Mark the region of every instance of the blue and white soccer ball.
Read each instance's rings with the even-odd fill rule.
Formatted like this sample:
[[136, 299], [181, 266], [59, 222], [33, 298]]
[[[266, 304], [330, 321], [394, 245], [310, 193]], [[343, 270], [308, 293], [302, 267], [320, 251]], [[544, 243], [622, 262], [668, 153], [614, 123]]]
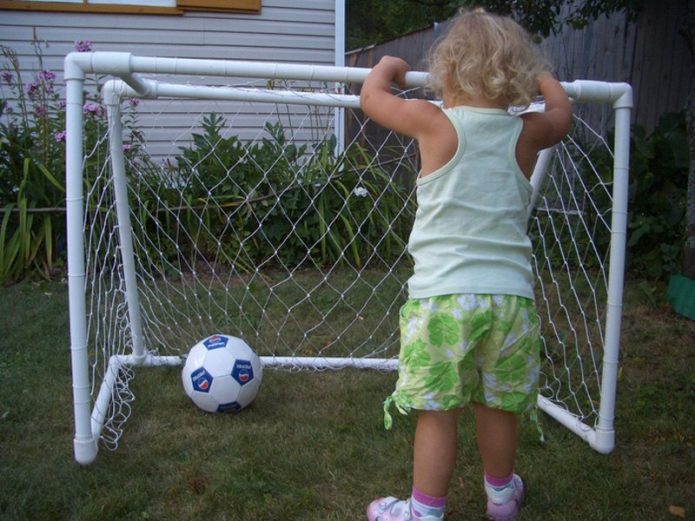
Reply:
[[232, 412], [239, 411], [252, 403], [260, 387], [262, 380], [262, 367], [259, 357], [244, 341], [236, 337], [218, 334], [206, 338], [191, 348], [182, 371], [182, 379], [184, 390], [196, 406], [207, 412]]

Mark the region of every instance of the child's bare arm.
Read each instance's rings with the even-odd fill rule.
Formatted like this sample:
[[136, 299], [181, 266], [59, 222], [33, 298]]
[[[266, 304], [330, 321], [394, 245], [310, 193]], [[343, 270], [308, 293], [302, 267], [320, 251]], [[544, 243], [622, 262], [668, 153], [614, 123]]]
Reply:
[[529, 142], [538, 150], [550, 147], [556, 144], [565, 137], [571, 128], [572, 110], [569, 100], [560, 83], [547, 71], [538, 76], [538, 85], [540, 93], [545, 98], [545, 111], [541, 113], [531, 113], [524, 116], [525, 124], [525, 132], [528, 132]]
[[402, 88], [405, 87], [405, 73], [411, 69], [406, 62], [398, 58], [385, 56], [372, 70], [363, 84], [360, 97], [360, 105], [365, 114], [380, 125], [405, 135], [418, 139], [431, 130], [431, 126], [434, 115], [440, 113], [439, 108], [424, 100], [407, 100], [391, 94], [391, 83], [395, 83]]
[[545, 100], [545, 118], [547, 119], [549, 127], [549, 139], [556, 143], [566, 136], [571, 127], [572, 113], [571, 105], [567, 95], [560, 83], [549, 73], [542, 73], [538, 79], [539, 89], [541, 94]]

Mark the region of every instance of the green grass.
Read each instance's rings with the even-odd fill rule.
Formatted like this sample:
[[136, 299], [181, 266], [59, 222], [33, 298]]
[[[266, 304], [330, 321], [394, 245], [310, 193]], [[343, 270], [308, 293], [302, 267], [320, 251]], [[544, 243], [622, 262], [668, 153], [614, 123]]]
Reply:
[[[136, 398], [117, 452], [102, 449], [92, 466], [79, 467], [72, 456], [72, 405], [67, 322], [67, 292], [63, 284], [25, 282], [0, 291], [0, 520], [38, 520], [362, 520], [366, 504], [378, 494], [407, 494], [410, 484], [410, 451], [414, 418], [398, 419], [392, 432], [383, 431], [381, 402], [393, 386], [395, 375], [355, 371], [308, 373], [266, 371], [263, 386], [254, 406], [238, 415], [211, 416], [197, 411], [183, 394], [177, 368], [139, 369], [132, 383]], [[640, 288], [638, 280], [627, 284], [617, 416], [617, 449], [609, 456], [600, 455], [550, 419], [542, 419], [548, 441], [540, 443], [531, 424], [522, 428], [518, 467], [529, 487], [521, 520], [679, 520], [668, 511], [670, 506], [684, 507], [687, 520], [695, 515], [695, 372], [695, 322], [674, 315], [662, 301]], [[480, 468], [469, 414], [461, 420], [459, 464], [452, 482], [448, 520], [482, 520], [484, 507]]]

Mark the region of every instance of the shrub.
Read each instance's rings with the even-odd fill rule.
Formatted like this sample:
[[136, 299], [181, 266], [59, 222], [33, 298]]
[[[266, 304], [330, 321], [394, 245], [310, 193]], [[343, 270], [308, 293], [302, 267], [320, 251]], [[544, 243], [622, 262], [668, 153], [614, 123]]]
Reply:
[[[180, 149], [180, 153], [170, 163], [167, 175], [155, 173], [149, 178], [151, 194], [144, 199], [161, 199], [168, 208], [182, 208], [182, 215], [176, 220], [169, 219], [156, 212], [158, 221], [148, 227], [170, 236], [182, 236], [176, 229], [180, 222], [186, 227], [205, 226], [209, 233], [196, 234], [195, 242], [164, 254], [192, 256], [195, 249], [205, 258], [246, 270], [258, 265], [313, 266], [347, 262], [356, 267], [363, 267], [371, 258], [394, 259], [403, 249], [412, 217], [407, 189], [392, 182], [388, 174], [373, 165], [373, 158], [356, 144], [340, 154], [335, 154], [336, 142], [334, 136], [318, 142], [299, 145], [289, 142], [281, 123], [266, 124], [266, 137], [259, 142], [243, 143], [236, 136], [222, 137], [222, 128], [227, 124], [221, 116], [212, 113], [202, 120], [202, 133], [193, 135], [191, 144]], [[222, 242], [223, 256], [218, 253], [218, 241]]]
[[[633, 125], [631, 132], [631, 151], [628, 196], [627, 245], [626, 267], [628, 271], [638, 276], [658, 280], [664, 280], [679, 267], [685, 236], [686, 196], [689, 158], [684, 114], [678, 113], [663, 115], [656, 127], [649, 135], [642, 126]], [[613, 157], [609, 151], [601, 147], [580, 146], [582, 150], [591, 150], [588, 156], [572, 147], [567, 148], [580, 178], [593, 180], [586, 185], [596, 208], [607, 208], [610, 203], [607, 190], [612, 190]], [[610, 235], [602, 226], [594, 226], [592, 212], [588, 211], [581, 216], [593, 234], [592, 241], [599, 252], [608, 251]], [[592, 251], [582, 227], [577, 226], [578, 234], [572, 241], [566, 235], [567, 243], [563, 245], [563, 251]], [[581, 258], [568, 258], [551, 250], [551, 261], [559, 266], [564, 262], [581, 262], [586, 268], [592, 268], [593, 257]], [[553, 233], [545, 224], [546, 216], [541, 216], [546, 233]], [[562, 189], [569, 191], [573, 189], [569, 184]], [[607, 141], [613, 143], [613, 136], [611, 132]], [[600, 182], [593, 182], [597, 174]], [[610, 219], [609, 214], [602, 217]]]
[[654, 279], [664, 279], [679, 268], [685, 236], [686, 199], [689, 159], [684, 113], [662, 115], [657, 127], [648, 136], [643, 128], [636, 126], [632, 130], [628, 233], [628, 268], [637, 274]]

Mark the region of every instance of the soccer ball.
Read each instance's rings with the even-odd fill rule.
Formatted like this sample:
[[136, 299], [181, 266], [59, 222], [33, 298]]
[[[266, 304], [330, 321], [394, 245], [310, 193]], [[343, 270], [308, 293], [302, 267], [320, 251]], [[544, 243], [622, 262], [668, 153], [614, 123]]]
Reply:
[[259, 357], [241, 338], [218, 334], [206, 338], [191, 348], [182, 371], [182, 379], [184, 390], [196, 406], [207, 412], [236, 412], [250, 405], [258, 392], [262, 379], [262, 367]]

